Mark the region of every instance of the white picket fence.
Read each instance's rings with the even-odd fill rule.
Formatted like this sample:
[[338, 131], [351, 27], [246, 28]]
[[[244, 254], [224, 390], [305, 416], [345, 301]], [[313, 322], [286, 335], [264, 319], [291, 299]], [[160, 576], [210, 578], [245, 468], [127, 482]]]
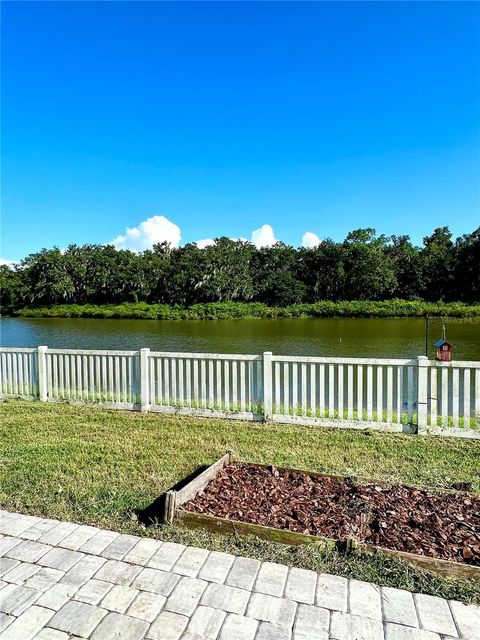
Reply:
[[411, 433], [428, 433], [480, 438], [480, 362], [437, 362], [422, 356], [412, 359], [383, 359], [276, 356], [269, 352], [258, 355], [154, 352], [144, 348], [139, 351], [111, 351], [51, 349], [42, 346], [30, 349], [0, 348], [0, 395], [38, 399], [42, 401], [66, 401], [82, 403], [98, 403], [112, 408], [233, 418], [356, 428], [373, 428]]

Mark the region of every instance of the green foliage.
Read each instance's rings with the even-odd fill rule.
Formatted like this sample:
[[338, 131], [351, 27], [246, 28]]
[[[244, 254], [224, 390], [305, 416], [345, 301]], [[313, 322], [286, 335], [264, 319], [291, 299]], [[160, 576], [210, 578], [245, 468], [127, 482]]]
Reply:
[[453, 279], [455, 266], [455, 251], [451, 233], [447, 227], [435, 229], [432, 235], [424, 238], [424, 248], [422, 252], [422, 285], [421, 294], [425, 299], [432, 300], [444, 300], [451, 299], [451, 296], [455, 289], [455, 284]]
[[[70, 305], [68, 313], [104, 317], [254, 317], [300, 315], [383, 315], [382, 310], [372, 313], [369, 301], [390, 301], [395, 308], [403, 307], [408, 300], [417, 305], [417, 300], [474, 303], [480, 302], [480, 228], [454, 241], [448, 228], [443, 226], [424, 239], [423, 248], [413, 246], [408, 236], [377, 236], [374, 229], [358, 229], [349, 233], [343, 243], [326, 239], [316, 247], [295, 249], [282, 243], [258, 249], [249, 242], [218, 237], [212, 245], [200, 250], [195, 243], [173, 249], [165, 242], [139, 254], [109, 246], [87, 245], [80, 247], [72, 244], [65, 252], [55, 248], [29, 255], [14, 269], [2, 267], [0, 273], [3, 313], [29, 306], [35, 308], [56, 305]], [[367, 302], [367, 310], [357, 312], [351, 301]], [[243, 305], [259, 303], [260, 307], [212, 306], [205, 305]], [[411, 315], [411, 312], [391, 313], [386, 306], [384, 315]], [[272, 312], [263, 309], [263, 305], [273, 308]], [[344, 303], [350, 311], [344, 313]]]
[[247, 303], [235, 302], [194, 304], [186, 307], [175, 305], [139, 303], [126, 303], [115, 305], [70, 304], [41, 307], [25, 307], [15, 311], [15, 315], [23, 317], [108, 318], [167, 320], [198, 320], [268, 318], [329, 317], [414, 317], [427, 315], [441, 317], [471, 317], [480, 316], [480, 305], [470, 305], [463, 303], [428, 303], [420, 301], [397, 300], [382, 301], [347, 301], [341, 302], [323, 301], [311, 304], [298, 304], [287, 307], [270, 307], [262, 303]]
[[21, 304], [25, 300], [24, 287], [19, 271], [10, 268], [6, 265], [0, 265], [0, 303], [3, 313], [10, 313]]

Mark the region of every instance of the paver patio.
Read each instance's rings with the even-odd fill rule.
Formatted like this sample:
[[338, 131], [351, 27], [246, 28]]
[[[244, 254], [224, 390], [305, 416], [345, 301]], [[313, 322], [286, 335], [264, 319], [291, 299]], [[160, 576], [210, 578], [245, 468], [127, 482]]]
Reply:
[[308, 571], [150, 539], [104, 531], [91, 527], [0, 511], [0, 640], [143, 640], [449, 640], [453, 638], [480, 640], [480, 608], [439, 598]]

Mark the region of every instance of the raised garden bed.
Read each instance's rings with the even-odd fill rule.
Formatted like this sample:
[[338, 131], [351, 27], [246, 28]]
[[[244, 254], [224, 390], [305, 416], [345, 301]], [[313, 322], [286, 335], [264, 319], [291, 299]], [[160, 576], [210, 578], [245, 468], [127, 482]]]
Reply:
[[178, 492], [167, 492], [166, 519], [171, 521], [175, 515], [191, 527], [204, 527], [217, 531], [234, 531], [241, 534], [248, 533], [287, 544], [301, 544], [316, 542], [345, 549], [356, 547], [364, 551], [380, 551], [398, 556], [444, 575], [480, 579], [480, 497], [461, 491], [435, 492], [403, 485], [390, 485], [373, 481], [361, 482], [346, 478], [290, 469], [283, 469], [233, 461], [231, 454], [227, 454]]

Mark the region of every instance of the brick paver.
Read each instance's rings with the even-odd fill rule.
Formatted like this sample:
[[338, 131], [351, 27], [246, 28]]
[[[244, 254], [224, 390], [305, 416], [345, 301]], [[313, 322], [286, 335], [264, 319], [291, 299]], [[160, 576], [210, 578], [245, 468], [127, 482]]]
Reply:
[[225, 583], [231, 586], [237, 587], [249, 590], [251, 590], [253, 586], [261, 564], [258, 560], [251, 559], [249, 558], [237, 557], [226, 579]]
[[417, 594], [415, 597], [420, 625], [424, 629], [438, 633], [455, 637], [457, 634], [455, 624], [447, 601], [435, 596], [421, 594]]
[[169, 597], [165, 606], [167, 610], [187, 616], [192, 616], [209, 582], [187, 577], [182, 577], [175, 587], [172, 593]]
[[288, 574], [284, 595], [288, 598], [303, 603], [310, 604], [314, 604], [317, 575], [315, 572], [303, 569], [291, 568]]
[[231, 640], [443, 640], [447, 639], [480, 640], [480, 608], [438, 598], [329, 575], [177, 544], [99, 530], [95, 528], [0, 511], [0, 640]]

